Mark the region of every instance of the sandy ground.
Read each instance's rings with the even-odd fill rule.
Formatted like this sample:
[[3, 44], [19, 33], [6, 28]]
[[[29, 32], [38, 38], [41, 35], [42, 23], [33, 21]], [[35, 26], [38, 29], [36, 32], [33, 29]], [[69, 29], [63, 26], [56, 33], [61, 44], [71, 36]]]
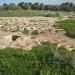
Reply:
[[[75, 49], [75, 39], [73, 39], [69, 37], [66, 36], [64, 31], [58, 30], [56, 33], [55, 29], [56, 30], [53, 25], [55, 25], [55, 22], [59, 19], [57, 18], [52, 18], [46, 17], [48, 18], [44, 17], [7, 17], [3, 18], [5, 17], [0, 17], [0, 31], [1, 29], [0, 34], [0, 48], [13, 47], [26, 49], [30, 50], [32, 47], [37, 45], [44, 41], [48, 41], [54, 44], [57, 44], [57, 47], [63, 47], [71, 51], [71, 50]], [[10, 32], [11, 27], [12, 29], [16, 29], [12, 27], [15, 26], [15, 27], [19, 26], [19, 28], [29, 27], [29, 28], [33, 27], [32, 28], [34, 27], [39, 30], [42, 30], [43, 32], [39, 34], [34, 36], [30, 35], [24, 35], [19, 32]], [[18, 38], [14, 41], [12, 41], [12, 37], [13, 35], [17, 35], [22, 36]], [[6, 32], [2, 30], [3, 27], [7, 29], [9, 28], [9, 31]], [[6, 24], [8, 25], [5, 25]]]

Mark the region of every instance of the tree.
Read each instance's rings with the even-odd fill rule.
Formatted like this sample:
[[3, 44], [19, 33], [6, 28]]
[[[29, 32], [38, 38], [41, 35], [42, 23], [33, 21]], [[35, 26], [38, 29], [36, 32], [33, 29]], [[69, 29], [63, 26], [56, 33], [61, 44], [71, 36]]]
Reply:
[[18, 5], [18, 6], [22, 6], [23, 3], [24, 5], [24, 2], [20, 2]]
[[75, 11], [75, 5], [72, 3], [70, 3], [70, 11]]
[[39, 6], [39, 10], [44, 10], [44, 4], [42, 2]]
[[16, 5], [13, 3], [8, 4], [4, 3], [3, 6], [0, 6], [0, 10], [4, 9], [5, 10], [13, 10], [22, 9], [26, 9], [30, 10], [28, 9], [41, 10], [45, 10], [58, 11], [75, 11], [75, 4], [71, 2], [69, 2], [63, 3], [59, 5], [51, 5], [47, 4], [45, 5], [42, 3], [39, 4], [38, 2], [31, 4], [33, 3], [28, 3], [20, 2], [20, 3]]
[[48, 5], [44, 5], [44, 9], [47, 10], [49, 10], [50, 6]]
[[31, 9], [31, 4], [22, 2], [17, 5], [19, 6], [23, 9]]
[[70, 3], [68, 2], [64, 3], [63, 2], [60, 6], [60, 10], [66, 11], [70, 11]]
[[31, 7], [28, 3], [25, 3], [20, 6], [24, 9], [29, 9], [27, 10], [31, 9]]
[[17, 5], [16, 7], [15, 3], [10, 3], [8, 7], [9, 7], [9, 10], [16, 10], [17, 9]]
[[37, 10], [39, 10], [39, 6], [40, 6], [38, 2], [36, 3], [35, 3], [32, 5], [32, 9]]
[[3, 7], [4, 10], [8, 10], [9, 8], [9, 7], [5, 2], [2, 7]]

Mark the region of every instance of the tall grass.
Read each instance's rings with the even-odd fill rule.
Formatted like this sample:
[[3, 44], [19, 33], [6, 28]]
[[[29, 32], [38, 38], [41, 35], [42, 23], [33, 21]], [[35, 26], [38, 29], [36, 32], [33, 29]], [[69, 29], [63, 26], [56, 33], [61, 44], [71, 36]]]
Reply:
[[43, 45], [41, 45], [34, 47], [33, 48], [31, 51], [27, 51], [20, 49], [7, 48], [2, 50], [1, 48], [0, 53], [0, 75], [75, 75], [75, 66], [74, 68], [75, 62], [74, 64], [75, 57], [74, 59], [75, 55], [75, 52], [68, 52], [67, 50], [60, 48], [58, 48], [54, 45], [46, 43], [43, 43]]

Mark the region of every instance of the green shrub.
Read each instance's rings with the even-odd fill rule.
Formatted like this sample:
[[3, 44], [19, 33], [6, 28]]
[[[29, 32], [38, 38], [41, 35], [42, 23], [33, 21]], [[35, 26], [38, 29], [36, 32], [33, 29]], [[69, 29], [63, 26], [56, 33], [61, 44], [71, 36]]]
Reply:
[[24, 30], [21, 32], [24, 34], [29, 34], [29, 29], [28, 31], [25, 27]]

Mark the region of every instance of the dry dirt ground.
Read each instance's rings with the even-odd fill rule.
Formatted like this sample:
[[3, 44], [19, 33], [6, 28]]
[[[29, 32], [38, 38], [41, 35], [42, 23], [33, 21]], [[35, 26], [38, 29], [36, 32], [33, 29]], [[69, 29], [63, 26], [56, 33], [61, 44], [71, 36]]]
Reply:
[[[75, 39], [70, 38], [63, 34], [65, 34], [65, 31], [60, 30], [62, 29], [57, 29], [53, 26], [56, 24], [54, 23], [60, 19], [56, 17], [57, 18], [43, 17], [0, 17], [0, 48], [12, 47], [21, 48], [29, 50], [34, 46], [41, 44], [41, 42], [46, 41], [48, 41], [52, 43], [57, 45], [57, 47], [63, 47], [71, 51], [71, 50], [75, 49]], [[23, 34], [19, 31], [21, 31], [25, 28], [26, 28], [30, 30], [30, 32], [33, 28], [33, 30], [37, 30], [41, 33], [40, 34], [36, 35], [27, 34]], [[11, 37], [16, 36], [18, 37], [14, 40], [13, 39], [13, 38]]]

